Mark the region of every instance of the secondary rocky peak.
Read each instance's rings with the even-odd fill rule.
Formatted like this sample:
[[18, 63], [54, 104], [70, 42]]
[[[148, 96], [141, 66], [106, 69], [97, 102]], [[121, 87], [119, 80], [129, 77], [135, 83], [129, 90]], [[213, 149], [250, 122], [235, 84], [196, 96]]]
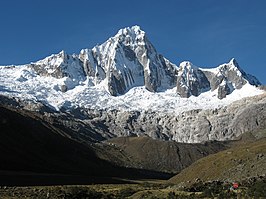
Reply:
[[247, 83], [254, 85], [260, 85], [260, 82], [254, 77], [244, 72], [240, 67], [236, 60], [237, 59], [232, 58], [229, 63], [225, 63], [215, 68], [209, 69], [205, 69], [199, 68], [194, 65], [190, 62], [186, 61], [181, 63], [178, 70], [177, 85], [177, 91], [181, 97], [197, 96], [203, 92], [211, 90], [217, 92], [217, 98], [221, 99], [225, 98], [228, 94], [232, 93], [235, 89], [240, 89]]
[[[233, 58], [229, 63], [223, 64], [218, 67], [218, 72], [216, 75], [216, 77], [220, 80], [216, 82], [219, 84], [224, 80], [232, 84], [235, 89], [241, 89], [244, 84], [248, 83], [252, 85], [260, 85], [260, 83], [256, 78], [251, 75], [248, 74], [242, 69], [241, 68], [237, 62], [236, 59]], [[214, 85], [214, 88], [212, 89], [216, 89], [215, 87], [219, 85]]]
[[61, 56], [63, 60], [64, 59], [67, 57], [67, 53], [63, 50], [59, 52], [58, 55], [60, 58]]
[[232, 59], [228, 62], [230, 63], [227, 63], [223, 64], [218, 67], [219, 71], [223, 74], [226, 74], [230, 72], [228, 71], [234, 71], [235, 74], [239, 76], [245, 75], [246, 74], [240, 67], [238, 63], [235, 58]]
[[197, 67], [192, 64], [192, 63], [188, 61], [185, 61], [181, 62], [179, 67], [181, 68], [179, 69], [186, 70], [190, 70], [197, 69]]
[[246, 75], [245, 71], [241, 68], [239, 64], [235, 58], [232, 58], [229, 62], [228, 64], [224, 64], [228, 66], [229, 70], [231, 70], [238, 71], [238, 73], [237, 71], [238, 75]]
[[179, 69], [178, 68], [177, 85], [177, 93], [182, 97], [188, 97], [192, 95], [197, 96], [202, 92], [205, 90], [205, 91], [210, 88], [210, 85], [208, 80], [205, 75], [198, 67], [194, 66], [191, 62], [186, 61], [181, 63]]
[[37, 75], [44, 76], [50, 76], [59, 79], [63, 79], [62, 83], [66, 81], [68, 82], [68, 88], [72, 88], [76, 85], [79, 84], [79, 81], [83, 81], [86, 79], [84, 71], [81, 65], [81, 61], [79, 59], [77, 55], [69, 55], [64, 51], [62, 51], [57, 54], [54, 54], [34, 63], [29, 64], [28, 67], [32, 69], [36, 72]]

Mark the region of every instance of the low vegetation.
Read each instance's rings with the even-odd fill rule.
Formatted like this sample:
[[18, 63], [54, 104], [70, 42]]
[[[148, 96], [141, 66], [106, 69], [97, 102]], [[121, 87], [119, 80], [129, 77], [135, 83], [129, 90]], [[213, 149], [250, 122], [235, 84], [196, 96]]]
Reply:
[[[0, 118], [2, 122], [0, 145], [1, 162], [0, 167], [0, 199], [18, 199], [22, 198], [35, 199], [51, 198], [55, 199], [96, 198], [110, 199], [129, 198], [133, 199], [152, 198], [167, 198], [171, 199], [178, 198], [266, 198], [266, 179], [265, 175], [266, 161], [266, 146], [265, 129], [252, 133], [243, 135], [239, 141], [220, 143], [211, 142], [203, 145], [179, 144], [172, 142], [154, 140], [144, 137], [111, 139], [103, 145], [99, 144], [94, 147], [79, 143], [62, 135], [58, 132], [54, 132], [40, 121], [28, 116], [24, 116], [8, 109], [0, 108]], [[157, 171], [175, 172], [182, 170], [178, 175], [167, 181], [157, 179], [168, 179], [171, 174]], [[232, 190], [232, 184], [236, 180], [239, 184], [239, 188]], [[93, 183], [104, 183], [95, 185], [67, 185], [70, 184], [91, 184]], [[226, 148], [230, 149], [211, 155], [206, 156]], [[65, 186], [36, 186], [39, 185], [61, 185]], [[111, 158], [118, 162], [110, 163]], [[121, 183], [119, 184], [105, 184], [107, 183]]]
[[169, 182], [177, 184], [191, 184], [199, 179], [205, 182], [208, 181], [217, 181], [215, 180], [224, 181], [241, 181], [246, 178], [257, 176], [265, 175], [266, 161], [266, 137], [259, 140], [251, 143], [240, 144], [228, 150], [223, 151], [206, 157], [199, 160], [184, 170], [179, 174], [172, 178]]
[[266, 194], [266, 176], [258, 178], [250, 178], [239, 183], [239, 187], [236, 189], [232, 189], [232, 183], [219, 181], [205, 182], [199, 181], [187, 187], [178, 187], [172, 184], [172, 185], [160, 182], [144, 182], [136, 184], [112, 184], [90, 185], [68, 186], [23, 187], [0, 187], [0, 199], [18, 199], [22, 198], [35, 199], [49, 198], [58, 199], [88, 199], [92, 198], [97, 199], [97, 198], [106, 199], [122, 199], [126, 198], [133, 199], [140, 199], [144, 198], [155, 199], [167, 198], [165, 199], [200, 198], [265, 198]]

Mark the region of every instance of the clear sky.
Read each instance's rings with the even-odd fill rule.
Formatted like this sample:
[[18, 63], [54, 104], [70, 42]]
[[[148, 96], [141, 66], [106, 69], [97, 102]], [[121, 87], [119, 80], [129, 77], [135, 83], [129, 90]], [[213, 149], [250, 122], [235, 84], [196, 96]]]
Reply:
[[39, 60], [51, 54], [64, 50], [68, 53], [78, 53], [83, 48], [91, 48], [97, 44], [100, 44], [113, 35], [121, 28], [138, 24], [147, 34], [149, 39], [154, 45], [157, 51], [177, 65], [182, 61], [187, 60], [200, 67], [214, 67], [226, 62], [234, 57], [245, 71], [254, 75], [264, 84], [266, 83], [266, 0], [134, 0], [130, 1], [122, 0], [2, 0], [0, 6], [0, 65], [23, 64]]

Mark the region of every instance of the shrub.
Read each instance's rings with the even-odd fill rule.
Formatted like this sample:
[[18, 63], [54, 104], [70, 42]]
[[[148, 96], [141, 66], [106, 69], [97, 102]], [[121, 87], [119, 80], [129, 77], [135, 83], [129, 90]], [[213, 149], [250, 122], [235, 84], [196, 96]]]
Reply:
[[258, 197], [265, 197], [266, 195], [266, 182], [264, 181], [259, 181], [255, 182], [247, 191], [247, 194], [248, 196], [257, 198]]
[[130, 196], [134, 194], [135, 192], [136, 194], [136, 190], [135, 190], [131, 188], [127, 188], [120, 190], [119, 194], [119, 198], [125, 198]]
[[176, 199], [176, 197], [175, 192], [172, 192], [172, 191], [168, 193], [167, 199]]
[[84, 199], [97, 198], [101, 198], [102, 196], [102, 194], [97, 192], [97, 191], [90, 189], [89, 189], [85, 187], [69, 187], [66, 191], [65, 195], [65, 199]]

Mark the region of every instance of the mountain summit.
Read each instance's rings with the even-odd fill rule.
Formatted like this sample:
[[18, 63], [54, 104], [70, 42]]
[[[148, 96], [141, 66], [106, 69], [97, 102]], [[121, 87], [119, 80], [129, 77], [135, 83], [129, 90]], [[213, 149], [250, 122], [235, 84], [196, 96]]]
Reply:
[[145, 88], [150, 91], [155, 92], [160, 88], [165, 86], [168, 88], [173, 87], [175, 82], [175, 66], [165, 59], [162, 55], [158, 54], [156, 50], [146, 36], [145, 32], [141, 30], [139, 26], [135, 26], [119, 30], [117, 34], [109, 39], [101, 45], [95, 47], [91, 50], [87, 49], [81, 51], [79, 58], [83, 63], [83, 67], [86, 75], [94, 79], [96, 84], [102, 80], [106, 80], [107, 88], [111, 95], [118, 95], [123, 94], [131, 88], [137, 86], [141, 86], [145, 85]]

